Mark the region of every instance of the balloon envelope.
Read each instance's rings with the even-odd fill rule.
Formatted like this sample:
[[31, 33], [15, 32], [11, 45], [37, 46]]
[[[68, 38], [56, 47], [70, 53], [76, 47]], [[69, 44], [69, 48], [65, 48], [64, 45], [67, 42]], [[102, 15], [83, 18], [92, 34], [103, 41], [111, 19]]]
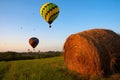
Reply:
[[48, 3], [50, 2], [43, 4], [41, 8], [40, 9], [40, 13], [45, 20], [47, 21], [51, 28], [51, 23], [56, 19], [59, 13], [59, 9], [57, 5], [53, 3]]
[[39, 40], [40, 39], [33, 37], [29, 39], [29, 44], [34, 48], [38, 45], [39, 41]]

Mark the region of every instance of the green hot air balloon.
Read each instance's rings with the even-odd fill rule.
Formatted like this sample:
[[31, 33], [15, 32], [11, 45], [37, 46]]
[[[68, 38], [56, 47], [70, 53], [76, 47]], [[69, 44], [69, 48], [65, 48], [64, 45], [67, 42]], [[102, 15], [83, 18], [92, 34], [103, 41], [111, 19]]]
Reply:
[[48, 2], [48, 3], [43, 4], [43, 5], [40, 9], [40, 13], [42, 16], [46, 21], [49, 25], [50, 29], [51, 27], [52, 22], [56, 19], [59, 13], [59, 9], [57, 5], [53, 3]]

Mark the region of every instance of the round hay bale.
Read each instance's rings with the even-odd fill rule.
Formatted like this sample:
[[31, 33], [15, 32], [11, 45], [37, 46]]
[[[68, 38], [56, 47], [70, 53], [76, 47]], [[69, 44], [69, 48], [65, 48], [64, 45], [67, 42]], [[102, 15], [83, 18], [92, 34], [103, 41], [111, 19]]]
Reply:
[[91, 29], [93, 30], [88, 30], [78, 33], [70, 35], [67, 39], [64, 45], [64, 59], [68, 68], [84, 75], [99, 75], [110, 74], [111, 72], [115, 72], [115, 69], [113, 68], [117, 67], [118, 68], [117, 71], [120, 69], [120, 39], [119, 35], [118, 35], [114, 32], [110, 30], [104, 29]]

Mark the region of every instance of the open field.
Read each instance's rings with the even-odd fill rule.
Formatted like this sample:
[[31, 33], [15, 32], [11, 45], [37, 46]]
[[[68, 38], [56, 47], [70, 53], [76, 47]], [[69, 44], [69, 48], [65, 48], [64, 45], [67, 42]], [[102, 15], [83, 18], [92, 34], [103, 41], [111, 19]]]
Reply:
[[83, 76], [74, 72], [67, 70], [67, 69], [64, 62], [63, 57], [64, 56], [60, 56], [56, 57], [49, 58], [37, 59], [27, 60], [11, 61], [1, 61], [0, 64], [0, 80], [120, 80], [120, 74], [115, 74], [110, 76], [104, 77], [92, 76], [94, 77], [90, 78], [87, 76]]

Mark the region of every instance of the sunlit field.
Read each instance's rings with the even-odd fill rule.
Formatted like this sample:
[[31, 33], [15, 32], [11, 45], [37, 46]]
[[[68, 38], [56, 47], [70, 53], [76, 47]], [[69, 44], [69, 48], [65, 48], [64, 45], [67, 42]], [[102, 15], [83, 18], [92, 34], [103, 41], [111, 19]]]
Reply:
[[25, 60], [9, 61], [1, 61], [0, 64], [0, 80], [120, 80], [120, 75], [118, 74], [116, 74], [104, 77], [94, 76], [90, 78], [86, 75], [87, 76], [83, 76], [72, 71], [69, 71], [66, 67], [65, 63], [64, 62], [63, 56], [59, 56], [55, 57], [39, 59]]
[[73, 80], [74, 76], [71, 76], [71, 75], [67, 70], [64, 64], [63, 58], [61, 57], [55, 57], [53, 58], [40, 59], [30, 60], [22, 60], [18, 61], [0, 62], [0, 78], [3, 80], [65, 80], [70, 79], [68, 80]]

